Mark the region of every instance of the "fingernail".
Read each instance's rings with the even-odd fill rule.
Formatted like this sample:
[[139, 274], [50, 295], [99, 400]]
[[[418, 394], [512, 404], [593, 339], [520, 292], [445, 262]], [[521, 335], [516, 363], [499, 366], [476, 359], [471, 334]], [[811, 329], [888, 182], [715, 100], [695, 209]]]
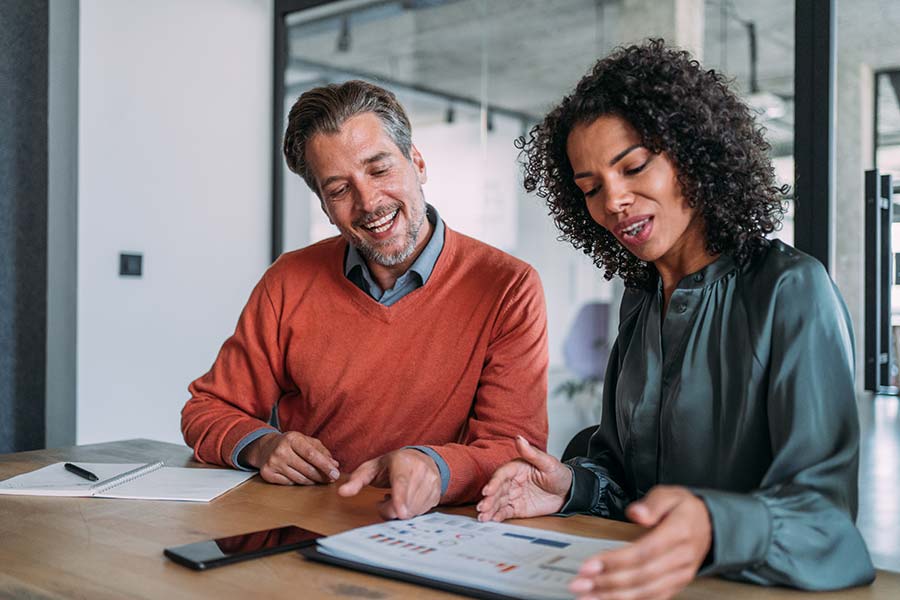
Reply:
[[338, 479], [340, 475], [339, 471], [337, 469], [333, 469], [329, 472], [329, 476], [334, 480]]
[[569, 584], [568, 588], [570, 592], [577, 593], [581, 593], [590, 591], [592, 589], [593, 585], [590, 579], [584, 578], [576, 578]]
[[594, 559], [592, 559], [585, 562], [579, 570], [579, 574], [588, 575], [592, 575], [600, 573], [603, 569], [603, 565], [601, 561]]

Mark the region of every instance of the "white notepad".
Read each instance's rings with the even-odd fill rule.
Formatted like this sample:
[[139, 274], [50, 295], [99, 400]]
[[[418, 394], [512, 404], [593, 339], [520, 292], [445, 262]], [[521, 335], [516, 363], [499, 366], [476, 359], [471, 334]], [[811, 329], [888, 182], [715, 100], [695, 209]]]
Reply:
[[60, 462], [0, 482], [0, 494], [79, 497], [94, 497], [151, 500], [164, 500], [208, 502], [254, 476], [255, 472], [237, 471], [229, 469], [167, 467], [161, 462], [143, 464], [139, 463], [97, 463], [77, 462], [77, 466], [96, 474], [100, 481], [90, 482], [64, 469], [64, 463]]

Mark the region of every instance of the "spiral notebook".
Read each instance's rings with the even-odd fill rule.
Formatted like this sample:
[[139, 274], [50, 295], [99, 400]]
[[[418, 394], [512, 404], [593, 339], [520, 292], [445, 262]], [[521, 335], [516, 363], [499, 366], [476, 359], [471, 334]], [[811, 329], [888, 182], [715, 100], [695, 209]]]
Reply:
[[77, 462], [78, 466], [97, 475], [100, 481], [90, 482], [66, 470], [62, 461], [0, 482], [0, 494], [48, 496], [115, 498], [127, 499], [208, 502], [254, 476], [254, 472], [237, 471], [229, 469], [166, 467], [163, 462], [146, 463], [97, 463]]

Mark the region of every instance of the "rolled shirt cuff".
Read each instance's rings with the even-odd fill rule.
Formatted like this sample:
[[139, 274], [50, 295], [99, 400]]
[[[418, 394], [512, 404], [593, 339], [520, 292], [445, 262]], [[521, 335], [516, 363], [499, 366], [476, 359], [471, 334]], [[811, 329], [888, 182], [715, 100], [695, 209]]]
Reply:
[[239, 463], [238, 458], [240, 454], [248, 445], [261, 437], [270, 433], [280, 433], [278, 430], [270, 427], [265, 427], [253, 431], [245, 436], [238, 442], [233, 451], [231, 457], [231, 461], [236, 469], [246, 471], [253, 471], [258, 469], [253, 467]]
[[405, 449], [414, 449], [424, 453], [433, 459], [438, 469], [441, 480], [441, 497], [443, 497], [449, 487], [450, 477], [450, 470], [445, 460], [432, 448], [425, 446], [406, 446]]

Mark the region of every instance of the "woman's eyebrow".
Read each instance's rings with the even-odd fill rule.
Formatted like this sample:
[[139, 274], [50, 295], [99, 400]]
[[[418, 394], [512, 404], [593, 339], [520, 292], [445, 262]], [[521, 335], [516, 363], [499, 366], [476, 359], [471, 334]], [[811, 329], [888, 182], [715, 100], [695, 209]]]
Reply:
[[643, 146], [640, 144], [636, 144], [624, 150], [611, 159], [608, 166], [612, 166], [631, 152], [636, 149]]
[[[609, 163], [609, 167], [614, 165], [628, 154], [634, 150], [642, 147], [642, 144], [636, 144], [627, 148], [612, 158]], [[584, 178], [592, 176], [591, 172], [585, 171], [587, 172], [581, 172], [574, 174], [574, 179]]]

